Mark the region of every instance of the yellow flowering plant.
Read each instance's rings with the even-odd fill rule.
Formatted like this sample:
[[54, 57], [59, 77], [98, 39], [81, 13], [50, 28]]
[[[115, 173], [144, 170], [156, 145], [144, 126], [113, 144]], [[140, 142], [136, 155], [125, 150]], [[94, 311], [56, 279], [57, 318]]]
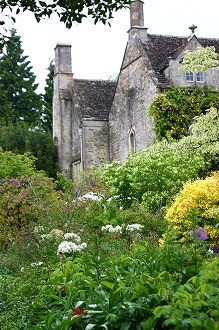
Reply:
[[[219, 200], [219, 172], [215, 172], [211, 176], [204, 179], [198, 179], [193, 182], [189, 182], [185, 184], [183, 189], [178, 196], [173, 204], [168, 210], [166, 215], [166, 219], [168, 223], [168, 228], [181, 243], [189, 243], [195, 237], [200, 240], [203, 240], [204, 236], [209, 245], [217, 245], [219, 240], [219, 208], [218, 204]], [[206, 231], [206, 235], [200, 232]]]

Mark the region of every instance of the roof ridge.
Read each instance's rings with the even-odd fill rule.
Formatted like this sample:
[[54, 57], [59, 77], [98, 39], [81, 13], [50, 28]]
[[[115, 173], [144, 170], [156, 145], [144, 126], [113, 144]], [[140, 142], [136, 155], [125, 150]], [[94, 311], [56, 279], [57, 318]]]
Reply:
[[77, 81], [80, 82], [98, 82], [102, 83], [100, 82], [105, 82], [115, 84], [116, 82], [116, 80], [104, 79], [90, 79], [78, 78], [74, 78], [74, 81], [77, 82]]
[[171, 35], [157, 34], [152, 34], [148, 33], [148, 36], [152, 36], [165, 37], [180, 38], [190, 38], [187, 36], [181, 36]]

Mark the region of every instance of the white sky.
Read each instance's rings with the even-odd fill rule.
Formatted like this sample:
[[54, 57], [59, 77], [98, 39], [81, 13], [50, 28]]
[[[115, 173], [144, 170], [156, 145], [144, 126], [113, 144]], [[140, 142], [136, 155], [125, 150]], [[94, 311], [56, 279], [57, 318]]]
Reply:
[[[69, 42], [72, 46], [72, 67], [75, 78], [100, 79], [105, 79], [110, 76], [116, 76], [119, 72], [127, 40], [127, 32], [130, 26], [129, 15], [129, 10], [123, 10], [116, 13], [111, 21], [111, 27], [105, 26], [101, 23], [95, 25], [91, 19], [86, 19], [80, 24], [75, 24], [69, 31], [65, 28], [64, 23], [59, 22], [57, 18], [45, 19], [38, 24], [31, 13], [24, 13], [17, 15], [17, 21], [15, 27], [23, 42], [22, 46], [24, 50], [24, 54], [28, 56], [37, 77], [37, 81], [40, 85], [39, 91], [43, 91], [47, 74], [46, 68], [48, 67], [50, 60], [54, 58], [54, 49], [56, 44], [60, 42], [64, 43]], [[145, 0], [144, 9], [144, 21], [149, 33], [154, 34], [159, 34], [185, 36], [189, 36], [191, 32], [188, 28], [193, 24], [198, 26], [195, 32], [198, 37], [212, 37], [219, 38], [219, 23], [218, 19], [219, 7], [219, 0], [211, 0], [207, 1], [201, 0]]]

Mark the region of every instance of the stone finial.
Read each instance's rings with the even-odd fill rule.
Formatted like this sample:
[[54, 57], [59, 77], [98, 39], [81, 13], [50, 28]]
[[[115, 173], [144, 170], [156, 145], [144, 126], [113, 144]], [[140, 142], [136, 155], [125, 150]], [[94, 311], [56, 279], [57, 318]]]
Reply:
[[135, 26], [139, 27], [143, 27], [144, 25], [144, 17], [143, 6], [143, 2], [140, 0], [134, 0], [136, 1], [131, 1], [130, 6], [130, 23], [131, 27]]
[[197, 27], [198, 26], [195, 26], [194, 24], [188, 28], [191, 30], [192, 34], [194, 34], [195, 30]]

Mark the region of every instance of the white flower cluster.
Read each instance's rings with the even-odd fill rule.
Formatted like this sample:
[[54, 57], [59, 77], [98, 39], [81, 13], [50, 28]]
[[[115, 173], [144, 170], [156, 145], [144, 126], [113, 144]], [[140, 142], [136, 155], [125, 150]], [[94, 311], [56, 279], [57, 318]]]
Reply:
[[[109, 224], [109, 225], [104, 226], [100, 229], [103, 231], [106, 231], [110, 233], [122, 233], [122, 229], [124, 228], [124, 225], [120, 226], [118, 225], [114, 227], [113, 226]], [[125, 230], [130, 233], [133, 232], [140, 231], [142, 230], [144, 226], [140, 224], [130, 224], [126, 226]]]
[[111, 225], [108, 225], [104, 226], [100, 229], [103, 231], [107, 231], [111, 233], [121, 233], [122, 231], [122, 227], [118, 225], [114, 227]]
[[137, 231], [141, 231], [144, 226], [140, 224], [131, 224], [126, 226], [126, 231], [130, 232]]
[[35, 267], [43, 265], [43, 262], [41, 261], [37, 262], [34, 262], [30, 264], [32, 265], [30, 266]]
[[63, 237], [63, 233], [64, 235], [63, 231], [62, 231], [58, 229], [53, 229], [49, 232], [51, 233], [46, 234], [42, 234], [40, 237], [42, 238], [40, 239], [50, 239]]
[[41, 233], [45, 231], [45, 227], [43, 226], [35, 226], [33, 232], [33, 233], [37, 234]]
[[82, 242], [81, 241], [81, 240], [80, 236], [74, 233], [66, 233], [64, 236], [64, 237], [67, 241], [69, 239], [73, 239], [78, 243]]
[[76, 244], [76, 243], [69, 241], [64, 241], [59, 244], [57, 254], [61, 254], [75, 252], [81, 251], [83, 249], [87, 247], [87, 245], [86, 243], [82, 243], [79, 245]]
[[98, 201], [102, 199], [102, 196], [100, 196], [92, 192], [90, 192], [86, 193], [86, 194], [82, 196], [77, 198], [77, 200], [81, 201], [85, 201], [90, 199], [91, 200], [96, 200]]

